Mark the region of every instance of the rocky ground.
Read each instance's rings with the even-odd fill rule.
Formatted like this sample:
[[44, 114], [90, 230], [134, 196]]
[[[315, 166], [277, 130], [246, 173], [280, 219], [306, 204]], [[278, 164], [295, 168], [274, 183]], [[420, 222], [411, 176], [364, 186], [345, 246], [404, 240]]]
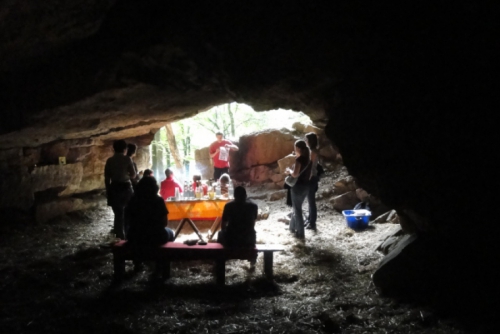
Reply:
[[[297, 241], [286, 229], [287, 225], [279, 221], [289, 210], [283, 200], [271, 201], [263, 198], [264, 188], [251, 187], [248, 192], [263, 206], [269, 206], [269, 219], [257, 221], [258, 243], [282, 243], [287, 250], [274, 256], [275, 282], [269, 282], [263, 277], [261, 255], [258, 260], [255, 272], [250, 272], [248, 262], [235, 260], [226, 265], [226, 287], [215, 286], [211, 262], [172, 263], [172, 278], [164, 283], [151, 278], [151, 267], [139, 273], [133, 273], [132, 264], [127, 264], [127, 278], [122, 285], [112, 285], [112, 257], [110, 252], [112, 212], [106, 207], [68, 215], [44, 224], [26, 226], [2, 224], [0, 252], [0, 329], [4, 333], [324, 333], [467, 333], [466, 328], [423, 307], [380, 297], [369, 279], [382, 257], [375, 249], [384, 233], [393, 228], [393, 224], [377, 224], [359, 233], [347, 228], [342, 215], [334, 211], [326, 199], [319, 199], [318, 232], [307, 231], [305, 243]], [[318, 194], [327, 191], [334, 179], [330, 177], [322, 182]], [[192, 235], [182, 235], [180, 240], [194, 237]], [[478, 324], [472, 331], [482, 331]]]

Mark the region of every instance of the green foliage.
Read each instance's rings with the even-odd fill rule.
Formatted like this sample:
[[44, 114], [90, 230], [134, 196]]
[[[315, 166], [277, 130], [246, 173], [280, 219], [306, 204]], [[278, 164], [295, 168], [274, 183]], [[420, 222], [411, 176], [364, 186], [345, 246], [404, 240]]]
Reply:
[[[301, 112], [297, 112], [282, 109], [262, 112], [256, 112], [248, 105], [235, 103], [231, 103], [214, 107], [191, 118], [176, 122], [172, 124], [179, 152], [183, 157], [185, 164], [189, 164], [189, 162], [194, 160], [194, 150], [209, 146], [215, 139], [215, 133], [220, 131], [230, 140], [237, 141], [240, 136], [259, 131], [270, 129], [280, 129], [286, 127], [290, 127], [295, 122], [301, 122], [307, 124], [311, 123], [310, 118]], [[153, 168], [156, 173], [157, 168], [163, 173], [159, 166], [171, 167], [174, 163], [170, 156], [164, 127], [155, 136], [151, 146], [152, 148]]]

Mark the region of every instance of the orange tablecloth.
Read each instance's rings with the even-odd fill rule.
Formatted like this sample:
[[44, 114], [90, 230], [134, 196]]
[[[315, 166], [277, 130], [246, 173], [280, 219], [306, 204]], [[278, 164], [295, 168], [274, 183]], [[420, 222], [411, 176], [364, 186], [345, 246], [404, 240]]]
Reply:
[[222, 216], [223, 210], [225, 205], [230, 199], [220, 199], [218, 200], [198, 200], [176, 201], [167, 201], [165, 202], [168, 212], [169, 210], [168, 219], [171, 220], [180, 220], [186, 218], [193, 220], [213, 220]]

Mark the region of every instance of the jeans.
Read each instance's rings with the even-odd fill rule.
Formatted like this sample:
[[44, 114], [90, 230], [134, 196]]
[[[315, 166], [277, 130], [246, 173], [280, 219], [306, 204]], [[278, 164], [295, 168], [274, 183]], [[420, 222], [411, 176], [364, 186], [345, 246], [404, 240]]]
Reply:
[[315, 195], [318, 189], [318, 181], [319, 181], [317, 176], [313, 176], [310, 181], [309, 185], [309, 189], [307, 197], [309, 206], [309, 225], [311, 228], [316, 229], [317, 211], [317, 209]]
[[289, 228], [291, 232], [295, 232], [296, 237], [301, 238], [305, 238], [304, 227], [304, 222], [302, 209], [302, 205], [309, 192], [309, 184], [296, 184], [291, 190], [293, 213], [290, 223]]
[[125, 209], [125, 205], [113, 205], [112, 208], [114, 215], [114, 232], [116, 235], [116, 237], [123, 240], [127, 239], [125, 238], [126, 230], [128, 230], [128, 226], [125, 226], [125, 215], [124, 213]]

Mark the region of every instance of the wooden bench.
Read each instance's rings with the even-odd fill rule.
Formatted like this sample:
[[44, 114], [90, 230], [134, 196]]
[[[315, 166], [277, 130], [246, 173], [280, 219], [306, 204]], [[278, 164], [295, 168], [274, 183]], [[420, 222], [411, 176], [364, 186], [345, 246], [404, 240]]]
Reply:
[[[279, 251], [283, 251], [284, 247], [280, 245], [263, 245], [259, 244], [254, 248], [226, 248], [222, 245], [218, 243], [209, 243], [206, 245], [195, 245], [191, 246], [181, 243], [169, 242], [147, 253], [145, 260], [155, 260], [160, 267], [163, 278], [166, 279], [170, 277], [170, 265], [171, 261], [208, 260], [215, 260], [215, 271], [217, 284], [225, 284], [225, 262], [232, 259], [251, 260], [256, 258], [258, 253], [263, 253], [264, 259], [264, 273], [268, 279], [273, 279], [273, 253]], [[121, 280], [125, 272], [125, 261], [134, 259], [134, 255], [132, 249], [126, 246], [126, 241], [120, 241], [112, 247], [115, 280]]]

